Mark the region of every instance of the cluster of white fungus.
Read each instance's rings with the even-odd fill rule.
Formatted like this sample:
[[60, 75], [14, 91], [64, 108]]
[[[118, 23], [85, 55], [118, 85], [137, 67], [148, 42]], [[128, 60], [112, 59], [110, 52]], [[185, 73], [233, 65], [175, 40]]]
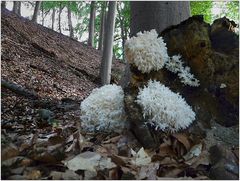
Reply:
[[143, 117], [147, 119], [147, 123], [149, 123], [157, 129], [174, 132], [187, 128], [195, 119], [195, 114], [190, 107], [186, 102], [180, 95], [173, 92], [168, 88], [163, 85], [159, 82], [149, 80], [147, 87], [145, 86], [142, 90], [141, 88], [137, 97], [137, 103], [141, 106], [143, 113]]
[[[172, 92], [171, 90], [163, 85], [159, 82], [150, 80], [147, 86], [140, 90], [136, 101], [142, 108], [144, 118], [157, 129], [174, 132], [187, 128], [195, 119], [195, 114], [183, 98], [177, 93]], [[148, 73], [154, 70], [157, 71], [165, 66], [170, 71], [178, 75], [183, 84], [193, 86], [199, 86], [199, 82], [190, 72], [190, 67], [184, 67], [180, 55], [174, 56], [171, 58], [168, 56], [166, 44], [164, 42], [162, 37], [158, 37], [156, 30], [151, 30], [150, 32], [146, 31], [138, 33], [137, 37], [133, 37], [125, 43], [125, 53], [127, 58], [130, 63], [134, 63], [142, 73]], [[84, 130], [92, 132], [96, 130], [101, 131], [110, 131], [121, 132], [127, 125], [124, 115], [124, 94], [121, 87], [113, 84], [94, 89], [90, 95], [81, 103], [81, 125]]]
[[194, 79], [194, 75], [190, 73], [190, 68], [186, 66], [185, 68], [183, 65], [183, 63], [181, 59], [181, 55], [176, 55], [172, 57], [172, 58], [167, 61], [165, 65], [168, 70], [174, 73], [177, 73], [183, 84], [191, 86], [196, 87], [200, 85], [198, 80], [195, 77]]
[[167, 52], [166, 44], [164, 42], [162, 37], [157, 38], [159, 37], [155, 29], [154, 29], [150, 31], [144, 31], [144, 33], [139, 32], [138, 34], [137, 32], [137, 37], [133, 37], [127, 41], [126, 40], [125, 49], [125, 53], [127, 58], [129, 62], [133, 62], [142, 73], [148, 73], [154, 70], [156, 71], [162, 68], [167, 60], [169, 59]]
[[124, 103], [123, 101], [124, 95], [123, 91], [121, 87], [113, 84], [114, 85], [106, 85], [99, 88], [94, 89], [88, 97], [82, 102], [80, 106], [81, 112], [81, 121], [82, 119], [81, 125], [84, 130], [92, 132], [97, 130], [98, 131], [110, 131], [121, 132], [124, 128], [126, 126], [126, 122], [123, 117], [124, 113]]
[[180, 55], [176, 55], [171, 58], [168, 56], [166, 44], [164, 42], [162, 37], [158, 37], [158, 35], [155, 29], [154, 29], [150, 31], [144, 31], [143, 33], [139, 32], [136, 37], [133, 37], [126, 42], [125, 47], [125, 53], [127, 58], [129, 62], [133, 62], [142, 73], [148, 73], [153, 70], [157, 71], [165, 66], [170, 71], [177, 74], [181, 80], [183, 84], [196, 87], [200, 85], [198, 80], [194, 76], [194, 75], [190, 73], [190, 67], [184, 67]]

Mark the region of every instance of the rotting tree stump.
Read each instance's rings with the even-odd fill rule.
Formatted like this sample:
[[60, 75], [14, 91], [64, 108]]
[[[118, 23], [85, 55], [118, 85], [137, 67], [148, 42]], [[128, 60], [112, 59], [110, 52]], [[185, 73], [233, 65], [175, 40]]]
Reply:
[[203, 21], [203, 16], [194, 16], [176, 26], [172, 26], [164, 30], [159, 36], [162, 36], [167, 45], [169, 56], [180, 54], [186, 66], [190, 67], [191, 71], [200, 82], [200, 87], [192, 87], [183, 85], [178, 77], [164, 68], [158, 71], [153, 71], [149, 73], [141, 73], [133, 63], [129, 62], [131, 75], [129, 84], [125, 88], [125, 107], [131, 126], [132, 131], [143, 146], [147, 148], [153, 148], [158, 145], [158, 141], [148, 126], [144, 124], [145, 120], [143, 118], [141, 109], [135, 101], [140, 87], [141, 89], [150, 79], [159, 81], [170, 88], [173, 92], [179, 92], [186, 100], [188, 104], [192, 107], [196, 114], [196, 119], [191, 127], [196, 127], [184, 131], [194, 131], [200, 127], [209, 128], [212, 118], [224, 126], [230, 126], [238, 124], [238, 114], [239, 104], [238, 100], [239, 92], [239, 82], [238, 77], [239, 73], [238, 64], [238, 35], [232, 32], [236, 24], [225, 17], [215, 20], [211, 26]]

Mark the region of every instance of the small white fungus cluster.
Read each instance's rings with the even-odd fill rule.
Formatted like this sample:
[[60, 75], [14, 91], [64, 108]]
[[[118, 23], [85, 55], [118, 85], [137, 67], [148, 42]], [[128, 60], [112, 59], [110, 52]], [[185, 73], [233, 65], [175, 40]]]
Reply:
[[174, 56], [168, 60], [165, 65], [168, 70], [174, 73], [178, 74], [178, 76], [183, 84], [191, 86], [196, 87], [200, 85], [198, 80], [195, 77], [194, 79], [194, 75], [190, 73], [190, 68], [188, 66], [184, 67], [181, 59], [181, 55], [176, 55]]
[[187, 128], [195, 119], [195, 114], [190, 107], [186, 102], [180, 95], [173, 92], [168, 88], [156, 81], [151, 81], [151, 79], [148, 83], [147, 87], [145, 86], [142, 90], [141, 88], [137, 97], [137, 102], [142, 108], [143, 113], [143, 117], [147, 119], [147, 123], [149, 123], [157, 128], [164, 131], [168, 130], [174, 132]]
[[137, 37], [133, 37], [126, 42], [125, 46], [125, 50], [126, 56], [128, 60], [129, 61], [134, 63], [142, 73], [148, 73], [152, 71], [152, 70], [156, 70], [156, 71], [162, 68], [167, 60], [169, 59], [167, 52], [166, 44], [164, 42], [162, 37], [157, 38], [159, 37], [155, 29], [154, 29], [150, 31], [144, 31], [144, 33], [139, 32], [138, 34], [137, 32]]
[[80, 107], [81, 111], [81, 121], [82, 119], [81, 125], [83, 129], [91, 132], [96, 130], [101, 131], [110, 131], [121, 132], [126, 125], [126, 122], [123, 117], [124, 111], [124, 103], [123, 101], [124, 95], [123, 91], [121, 87], [113, 84], [114, 85], [106, 85], [99, 88], [94, 89], [88, 97], [82, 102]]

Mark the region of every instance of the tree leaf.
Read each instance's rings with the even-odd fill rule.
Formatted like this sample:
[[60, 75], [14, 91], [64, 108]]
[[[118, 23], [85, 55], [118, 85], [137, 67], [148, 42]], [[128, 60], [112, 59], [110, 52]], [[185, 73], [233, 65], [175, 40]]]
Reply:
[[173, 138], [174, 137], [185, 146], [186, 150], [189, 151], [191, 147], [191, 145], [186, 134], [176, 133], [178, 134], [173, 134]]
[[74, 171], [79, 170], [86, 170], [95, 172], [97, 167], [101, 170], [107, 168], [113, 168], [117, 166], [113, 163], [112, 163], [110, 158], [105, 158], [100, 155], [96, 153], [87, 151], [76, 156], [72, 159], [68, 161], [65, 161], [64, 163], [69, 169]]
[[131, 163], [137, 166], [143, 166], [149, 164], [151, 161], [151, 157], [149, 157], [149, 155], [145, 152], [143, 146], [136, 154], [131, 161]]

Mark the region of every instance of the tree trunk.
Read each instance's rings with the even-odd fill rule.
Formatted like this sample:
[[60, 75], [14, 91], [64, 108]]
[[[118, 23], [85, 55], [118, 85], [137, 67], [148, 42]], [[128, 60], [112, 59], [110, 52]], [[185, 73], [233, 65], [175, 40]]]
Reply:
[[148, 31], [155, 28], [158, 33], [162, 32], [166, 27], [173, 25], [175, 25], [186, 19], [190, 17], [190, 3], [187, 1], [148, 1], [140, 1], [142, 2], [135, 1], [131, 1], [130, 4], [131, 13], [130, 26], [131, 31], [129, 36], [133, 36], [137, 33], [144, 30]]
[[32, 19], [33, 22], [37, 22], [37, 18], [41, 5], [41, 1], [36, 1], [35, 8], [34, 9], [34, 13]]
[[52, 18], [52, 30], [54, 30], [54, 29], [55, 15], [56, 9], [54, 8], [53, 7]]
[[[130, 4], [131, 15], [130, 22], [130, 36], [135, 36], [138, 32], [143, 31], [149, 31], [154, 28], [159, 33], [169, 26], [177, 24], [186, 19], [190, 16], [190, 11], [189, 2], [183, 1], [150, 1], [131, 1]], [[151, 133], [147, 126], [145, 125], [145, 121], [142, 116], [141, 111], [133, 101], [128, 102], [127, 96], [133, 98], [129, 100], [135, 100], [137, 95], [138, 87], [136, 82], [143, 83], [141, 78], [136, 80], [135, 81], [135, 77], [139, 78], [140, 76], [134, 68], [134, 66], [130, 64], [130, 66], [125, 67], [131, 69], [125, 71], [129, 71], [131, 76], [129, 85], [126, 89], [128, 93], [125, 96], [125, 101], [126, 111], [129, 113], [127, 119], [130, 123], [130, 127], [136, 137], [143, 146], [147, 148], [153, 147], [157, 145], [154, 137], [151, 137]], [[149, 76], [141, 75], [144, 77], [149, 81]], [[161, 78], [162, 73], [160, 72], [156, 74]], [[155, 76], [150, 78], [153, 80], [156, 80]]]
[[19, 2], [18, 1], [14, 1], [13, 4], [13, 10], [12, 10], [16, 15], [18, 12], [18, 4]]
[[44, 26], [44, 11], [43, 6], [41, 6], [42, 16], [42, 26]]
[[6, 8], [6, 1], [2, 1], [1, 6], [2, 8]]
[[105, 18], [105, 13], [106, 15], [105, 11], [106, 7], [106, 2], [104, 2], [103, 6], [102, 4], [101, 13], [101, 21], [100, 28], [99, 41], [98, 50], [102, 51], [103, 49], [103, 42], [104, 32]]
[[109, 1], [107, 18], [108, 25], [107, 23], [104, 40], [103, 54], [101, 62], [101, 72], [100, 70], [101, 77], [101, 81], [102, 85], [108, 84], [110, 83], [111, 75], [112, 56], [113, 54], [113, 44], [114, 34], [115, 20], [116, 2], [117, 1]]
[[59, 28], [58, 28], [60, 33], [62, 33], [61, 30], [61, 19], [62, 7], [60, 2], [59, 12], [58, 21]]
[[21, 15], [21, 2], [19, 0], [17, 7], [17, 13], [20, 17]]
[[120, 15], [123, 13], [121, 13], [121, 9], [119, 8], [121, 8], [121, 4], [120, 3], [122, 2], [118, 2], [117, 4], [117, 8], [118, 14], [120, 25], [121, 33], [122, 45], [123, 59], [124, 60], [125, 58], [124, 49], [126, 38], [125, 40], [126, 36], [125, 33], [124, 20], [125, 22], [124, 16]]
[[90, 20], [89, 25], [89, 33], [88, 44], [89, 46], [93, 46], [94, 44], [94, 33], [95, 19], [96, 9], [95, 5], [95, 1], [92, 1], [91, 4]]
[[74, 34], [72, 25], [71, 14], [70, 3], [72, 2], [68, 2], [68, 22], [70, 37], [73, 38], [74, 38]]

